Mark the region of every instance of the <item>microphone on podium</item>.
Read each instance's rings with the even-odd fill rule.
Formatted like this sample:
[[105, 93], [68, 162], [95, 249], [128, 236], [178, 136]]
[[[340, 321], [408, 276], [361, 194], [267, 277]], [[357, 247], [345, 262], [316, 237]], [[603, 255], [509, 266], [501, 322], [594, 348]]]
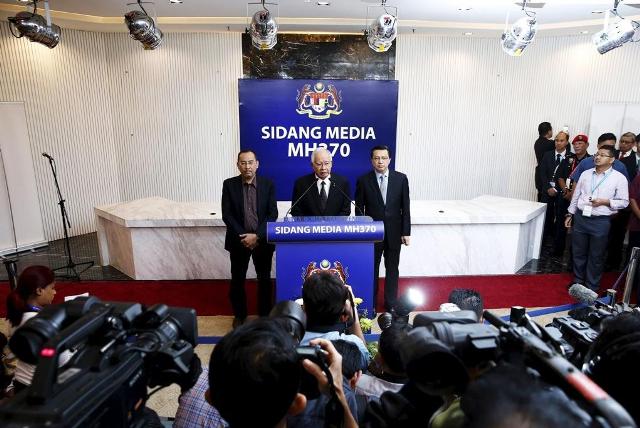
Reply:
[[354, 206], [356, 215], [357, 215], [358, 211], [360, 212], [360, 215], [364, 215], [364, 211], [351, 199], [352, 198], [338, 186], [337, 187], [336, 183], [332, 181], [331, 188], [333, 189], [337, 189], [343, 196], [344, 197], [348, 199], [350, 203]]
[[54, 160], [52, 156], [51, 156], [45, 152], [44, 153], [43, 151], [42, 156], [47, 158], [51, 161], [53, 161]]
[[289, 209], [285, 214], [283, 218], [286, 218], [288, 214], [289, 215], [292, 210], [303, 198], [317, 182], [317, 178], [316, 180], [314, 180], [302, 194], [296, 201], [292, 203], [291, 207]]

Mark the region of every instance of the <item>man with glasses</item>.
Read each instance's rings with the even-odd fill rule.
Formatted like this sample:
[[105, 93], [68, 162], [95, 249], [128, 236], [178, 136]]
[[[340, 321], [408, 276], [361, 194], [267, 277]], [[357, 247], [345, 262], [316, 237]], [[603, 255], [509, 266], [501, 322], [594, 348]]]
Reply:
[[582, 174], [574, 192], [565, 222], [567, 228], [573, 225], [572, 242], [574, 283], [585, 285], [595, 291], [599, 290], [600, 280], [602, 275], [610, 225], [610, 216], [629, 205], [628, 182], [624, 175], [612, 168], [615, 157], [615, 150], [613, 145], [602, 145], [594, 157], [595, 168], [589, 169]]
[[291, 214], [296, 217], [301, 216], [349, 216], [351, 212], [351, 199], [350, 186], [348, 180], [341, 176], [331, 173], [332, 165], [332, 155], [326, 148], [317, 148], [311, 156], [311, 163], [314, 173], [297, 178], [293, 189]]
[[385, 310], [390, 311], [396, 303], [399, 274], [399, 264], [401, 245], [409, 245], [411, 229], [409, 187], [406, 175], [389, 169], [391, 158], [388, 146], [376, 146], [371, 151], [371, 161], [373, 170], [359, 178], [356, 185], [355, 204], [364, 211], [356, 214], [370, 216], [376, 221], [383, 221], [385, 230], [384, 241], [375, 244], [374, 259], [374, 305], [377, 298], [379, 269], [382, 256], [384, 254], [386, 273], [385, 277], [384, 300]]
[[266, 242], [266, 222], [277, 220], [278, 215], [275, 188], [271, 180], [256, 175], [259, 164], [254, 151], [246, 150], [238, 154], [237, 165], [240, 175], [227, 179], [223, 182], [222, 199], [222, 218], [226, 226], [225, 249], [230, 252], [231, 270], [231, 282], [229, 295], [234, 313], [233, 328], [243, 324], [247, 316], [247, 307], [245, 289], [245, 282], [249, 259], [252, 258], [258, 281], [258, 310], [260, 316], [267, 316], [271, 309], [273, 292], [270, 278], [274, 246]]

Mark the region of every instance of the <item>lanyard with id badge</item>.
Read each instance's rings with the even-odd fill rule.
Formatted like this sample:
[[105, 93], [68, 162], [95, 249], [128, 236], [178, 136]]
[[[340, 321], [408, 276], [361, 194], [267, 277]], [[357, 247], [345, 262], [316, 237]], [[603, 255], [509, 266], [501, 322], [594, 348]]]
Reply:
[[[595, 179], [596, 173], [594, 170], [591, 185], [591, 195], [588, 200], [590, 204], [593, 200], [593, 195], [596, 189], [607, 179], [611, 172], [605, 174], [601, 181], [595, 184]], [[584, 206], [582, 213], [583, 217], [591, 217], [592, 215], [593, 205], [589, 204]]]

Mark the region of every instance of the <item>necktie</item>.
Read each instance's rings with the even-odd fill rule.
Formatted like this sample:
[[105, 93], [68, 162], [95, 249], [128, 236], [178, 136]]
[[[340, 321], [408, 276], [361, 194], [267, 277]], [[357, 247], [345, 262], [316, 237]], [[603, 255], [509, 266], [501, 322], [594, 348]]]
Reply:
[[326, 182], [322, 181], [321, 182], [320, 200], [321, 210], [324, 212], [326, 208], [328, 196], [325, 187]]
[[622, 152], [620, 152], [619, 156], [619, 160], [623, 159], [624, 157], [624, 153]]
[[386, 206], [386, 182], [384, 178], [384, 175], [381, 175], [380, 178], [380, 189], [383, 201]]
[[557, 166], [560, 162], [561, 155], [559, 154], [557, 154], [556, 160], [556, 164]]

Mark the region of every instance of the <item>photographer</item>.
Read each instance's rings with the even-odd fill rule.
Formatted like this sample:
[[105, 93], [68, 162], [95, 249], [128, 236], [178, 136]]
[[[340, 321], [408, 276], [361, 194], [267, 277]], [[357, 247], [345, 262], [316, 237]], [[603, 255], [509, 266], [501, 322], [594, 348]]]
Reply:
[[333, 378], [333, 386], [330, 385], [327, 377], [318, 365], [305, 358], [300, 365], [295, 340], [279, 323], [271, 319], [260, 319], [248, 324], [243, 325], [225, 336], [214, 349], [209, 365], [209, 380], [211, 401], [231, 427], [246, 427], [259, 428], [286, 427], [286, 415], [295, 415], [303, 411], [306, 405], [307, 398], [299, 392], [303, 368], [314, 376], [322, 393], [329, 393], [332, 388], [341, 404], [345, 428], [358, 426], [349, 410], [343, 389], [342, 358], [329, 341], [322, 339], [313, 339], [310, 344], [320, 346], [325, 353], [329, 370]]
[[366, 368], [371, 357], [366, 347], [366, 342], [359, 323], [357, 312], [353, 304], [353, 295], [350, 287], [346, 286], [340, 278], [328, 271], [322, 271], [309, 275], [304, 282], [302, 291], [303, 305], [307, 318], [307, 330], [301, 342], [303, 345], [315, 338], [322, 338], [328, 340], [337, 340], [341, 339], [355, 343], [358, 347], [362, 355], [362, 369]]
[[[7, 318], [11, 324], [10, 336], [14, 333], [16, 329], [38, 314], [43, 307], [51, 304], [56, 293], [54, 274], [47, 266], [29, 266], [21, 273], [18, 279], [17, 288], [10, 293], [7, 298]], [[30, 385], [35, 371], [35, 366], [17, 359], [13, 383], [14, 393], [18, 392]], [[60, 365], [64, 365], [73, 355], [69, 352], [64, 352], [60, 358]]]
[[586, 358], [584, 371], [588, 376], [606, 391], [627, 410], [636, 423], [640, 426], [640, 410], [637, 397], [632, 391], [632, 387], [640, 382], [640, 377], [637, 371], [637, 365], [640, 360], [640, 314], [635, 312], [621, 314], [603, 321], [600, 334], [592, 345]]

